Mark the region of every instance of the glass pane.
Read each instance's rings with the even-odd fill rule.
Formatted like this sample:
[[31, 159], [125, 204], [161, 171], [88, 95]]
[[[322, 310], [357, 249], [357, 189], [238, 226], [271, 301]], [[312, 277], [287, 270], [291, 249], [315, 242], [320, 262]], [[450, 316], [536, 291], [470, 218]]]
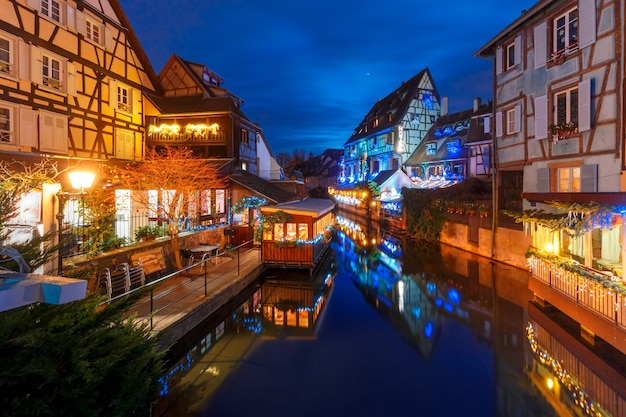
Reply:
[[564, 50], [565, 46], [565, 15], [556, 20], [555, 25], [555, 45], [556, 51]]
[[578, 91], [579, 90], [575, 89], [570, 92], [570, 114], [569, 121], [577, 124], [578, 122]]
[[578, 8], [569, 14], [569, 23], [568, 27], [569, 31], [568, 36], [568, 45], [571, 46], [577, 43], [578, 27]]
[[572, 168], [572, 182], [571, 191], [574, 192], [579, 192], [581, 191], [581, 187], [580, 168], [578, 167], [576, 168]]
[[299, 223], [298, 226], [298, 239], [302, 240], [306, 240], [309, 238], [308, 233], [308, 225], [305, 223]]
[[294, 240], [296, 239], [296, 224], [294, 223], [287, 223], [287, 239]]
[[10, 47], [9, 42], [8, 40], [4, 39], [0, 39], [0, 61], [2, 61], [8, 63], [10, 62], [9, 47]]
[[556, 117], [555, 124], [566, 123], [567, 121], [567, 98], [565, 93], [561, 93], [556, 95]]
[[569, 169], [559, 169], [558, 171], [559, 185], [558, 191], [561, 192], [569, 192], [570, 177], [570, 173]]
[[274, 232], [275, 240], [280, 240], [284, 238], [284, 224], [282, 223], [276, 223], [274, 227]]

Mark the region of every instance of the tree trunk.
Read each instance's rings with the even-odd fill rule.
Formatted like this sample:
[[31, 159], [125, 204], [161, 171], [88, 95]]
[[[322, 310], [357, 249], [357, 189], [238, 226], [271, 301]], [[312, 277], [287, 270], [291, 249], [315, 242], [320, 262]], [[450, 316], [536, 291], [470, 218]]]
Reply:
[[175, 264], [177, 270], [182, 270], [183, 268], [181, 258], [179, 237], [177, 233], [175, 233], [170, 235], [172, 246], [174, 252]]

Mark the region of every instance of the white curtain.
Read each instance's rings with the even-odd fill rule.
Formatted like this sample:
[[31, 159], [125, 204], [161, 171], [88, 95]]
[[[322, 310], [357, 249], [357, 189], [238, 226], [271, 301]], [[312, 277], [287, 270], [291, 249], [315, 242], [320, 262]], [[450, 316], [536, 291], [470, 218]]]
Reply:
[[612, 228], [611, 230], [602, 230], [601, 253], [602, 258], [609, 261], [617, 263], [620, 262], [621, 248], [621, 226]]

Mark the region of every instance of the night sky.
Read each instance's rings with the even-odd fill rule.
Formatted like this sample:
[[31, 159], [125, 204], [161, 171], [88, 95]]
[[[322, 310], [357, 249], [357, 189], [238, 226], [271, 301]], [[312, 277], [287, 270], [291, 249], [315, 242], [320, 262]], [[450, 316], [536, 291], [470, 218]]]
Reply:
[[175, 2], [162, 0], [119, 0], [157, 74], [173, 53], [186, 60], [203, 64], [225, 79], [224, 87], [244, 100], [243, 111], [249, 119], [260, 124], [274, 154], [300, 149], [318, 154], [329, 148], [341, 148], [378, 98], [383, 98], [424, 68], [429, 67], [440, 95], [449, 97], [449, 112], [471, 109], [475, 97], [491, 99], [492, 61], [474, 57], [474, 53], [535, 3], [535, 0], [433, 1], [409, 0], [361, 1], [323, 0], [180, 0]]

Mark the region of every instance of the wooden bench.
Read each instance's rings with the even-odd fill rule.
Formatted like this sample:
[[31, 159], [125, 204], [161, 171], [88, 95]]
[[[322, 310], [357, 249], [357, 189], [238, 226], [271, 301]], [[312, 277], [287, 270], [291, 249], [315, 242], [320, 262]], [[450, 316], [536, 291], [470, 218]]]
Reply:
[[145, 276], [150, 276], [154, 274], [158, 274], [167, 268], [167, 264], [165, 258], [162, 247], [157, 248], [135, 253], [131, 255], [132, 264], [135, 266], [142, 266]]

